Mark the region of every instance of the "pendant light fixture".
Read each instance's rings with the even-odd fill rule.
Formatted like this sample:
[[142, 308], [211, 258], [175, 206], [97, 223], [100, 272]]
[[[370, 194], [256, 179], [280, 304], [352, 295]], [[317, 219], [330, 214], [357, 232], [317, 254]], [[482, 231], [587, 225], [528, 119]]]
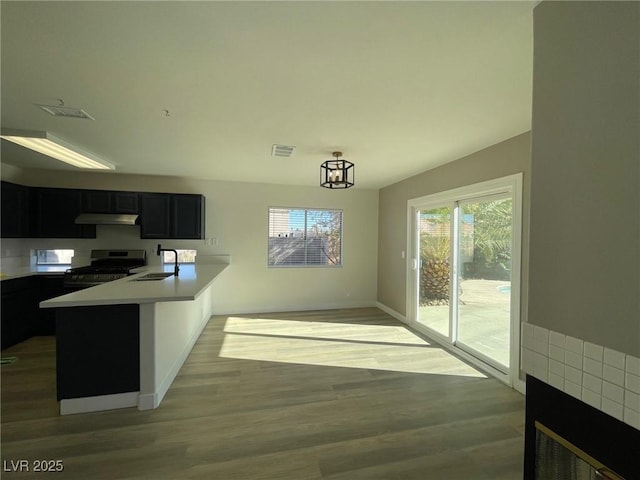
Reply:
[[320, 185], [323, 187], [333, 189], [345, 189], [354, 186], [354, 164], [344, 159], [340, 159], [342, 152], [337, 151], [331, 154], [336, 158], [333, 160], [328, 160], [322, 163], [320, 171]]

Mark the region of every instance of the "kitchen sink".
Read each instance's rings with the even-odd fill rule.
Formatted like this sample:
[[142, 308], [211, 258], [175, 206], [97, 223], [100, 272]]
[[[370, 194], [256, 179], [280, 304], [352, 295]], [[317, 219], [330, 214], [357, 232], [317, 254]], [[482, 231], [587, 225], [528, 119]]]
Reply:
[[174, 273], [168, 272], [158, 272], [156, 273], [150, 273], [137, 278], [133, 279], [133, 281], [159, 281], [174, 275]]

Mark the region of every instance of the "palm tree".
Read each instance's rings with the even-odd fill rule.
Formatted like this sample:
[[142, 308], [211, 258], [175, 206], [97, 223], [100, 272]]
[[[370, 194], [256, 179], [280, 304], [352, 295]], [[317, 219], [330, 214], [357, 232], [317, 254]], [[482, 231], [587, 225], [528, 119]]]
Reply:
[[[464, 205], [462, 209], [463, 222], [468, 221], [472, 224], [471, 240], [473, 247], [473, 263], [485, 270], [498, 268], [504, 272], [510, 271], [511, 254], [512, 214], [512, 202], [510, 198], [491, 201], [476, 202]], [[470, 216], [470, 220], [464, 220]]]
[[451, 249], [450, 232], [450, 208], [441, 208], [421, 212], [420, 219], [420, 305], [429, 305], [447, 304], [449, 300], [450, 270], [450, 253]]
[[[509, 277], [511, 259], [512, 203], [510, 198], [491, 201], [480, 201], [461, 205], [462, 236], [460, 248], [471, 261], [467, 262], [481, 277], [492, 276], [504, 279]], [[444, 207], [420, 212], [419, 224], [420, 232], [420, 305], [437, 305], [448, 304], [449, 300], [451, 265], [450, 267], [451, 247], [450, 231], [451, 227], [451, 207]]]

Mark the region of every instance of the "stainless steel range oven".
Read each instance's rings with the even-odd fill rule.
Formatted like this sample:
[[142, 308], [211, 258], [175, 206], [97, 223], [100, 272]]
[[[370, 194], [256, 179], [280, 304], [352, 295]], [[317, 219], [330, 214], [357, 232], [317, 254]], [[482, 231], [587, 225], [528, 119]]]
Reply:
[[94, 286], [107, 282], [122, 278], [132, 274], [131, 270], [146, 265], [146, 250], [91, 250], [91, 264], [87, 266], [72, 268], [67, 270], [64, 275], [64, 286], [66, 290], [77, 290]]

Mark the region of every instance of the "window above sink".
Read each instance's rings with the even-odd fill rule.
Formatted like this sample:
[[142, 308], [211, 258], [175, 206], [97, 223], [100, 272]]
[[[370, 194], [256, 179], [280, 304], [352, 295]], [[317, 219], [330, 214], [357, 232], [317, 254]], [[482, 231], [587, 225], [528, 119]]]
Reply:
[[[178, 255], [178, 264], [195, 264], [195, 259], [197, 254], [197, 250], [193, 249], [177, 249]], [[173, 265], [174, 261], [174, 256], [173, 252], [168, 252], [164, 251], [162, 257], [162, 264], [169, 264]]]
[[74, 254], [74, 249], [36, 249], [36, 265], [71, 265]]

